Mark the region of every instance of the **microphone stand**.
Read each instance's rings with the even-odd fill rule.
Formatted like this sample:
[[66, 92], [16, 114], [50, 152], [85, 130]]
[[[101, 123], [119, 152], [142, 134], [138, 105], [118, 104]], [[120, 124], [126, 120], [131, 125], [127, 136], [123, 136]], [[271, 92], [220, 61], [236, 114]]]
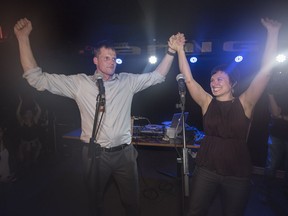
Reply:
[[97, 144], [96, 137], [97, 135], [96, 130], [98, 133], [99, 125], [97, 125], [99, 115], [100, 107], [104, 107], [105, 105], [105, 98], [100, 94], [97, 95], [96, 104], [96, 108], [94, 118], [94, 122], [92, 131], [92, 135], [90, 139], [88, 151], [88, 155], [90, 159], [92, 157], [94, 152], [93, 151], [93, 147], [91, 146], [95, 146], [92, 144]]
[[183, 93], [181, 96], [181, 103], [177, 105], [178, 109], [180, 106], [181, 110], [181, 118], [180, 123], [182, 120], [182, 139], [183, 143], [182, 156], [182, 165], [183, 167], [181, 175], [182, 175], [182, 188], [183, 194], [184, 196], [182, 198], [182, 213], [184, 216], [185, 202], [185, 197], [189, 197], [189, 171], [188, 154], [188, 150], [186, 142], [186, 138], [185, 119], [185, 114], [184, 116], [185, 108], [185, 96]]
[[[98, 94], [97, 96], [96, 103], [96, 108], [94, 118], [94, 122], [92, 131], [92, 135], [89, 141], [88, 150], [88, 166], [87, 179], [90, 185], [97, 191], [99, 190], [99, 185], [100, 187], [99, 180], [99, 162], [101, 150], [101, 146], [97, 142], [96, 138], [98, 130], [101, 122], [97, 125], [99, 115], [100, 107], [106, 108], [105, 107], [105, 98], [102, 94]], [[93, 177], [93, 173], [95, 174]], [[95, 165], [95, 170], [94, 168]], [[96, 186], [95, 188], [93, 187]]]
[[185, 123], [185, 119], [184, 110], [182, 110], [182, 125], [183, 143], [183, 166], [184, 184], [184, 194], [187, 198], [189, 195], [189, 171], [188, 154], [188, 150], [186, 142], [186, 136]]

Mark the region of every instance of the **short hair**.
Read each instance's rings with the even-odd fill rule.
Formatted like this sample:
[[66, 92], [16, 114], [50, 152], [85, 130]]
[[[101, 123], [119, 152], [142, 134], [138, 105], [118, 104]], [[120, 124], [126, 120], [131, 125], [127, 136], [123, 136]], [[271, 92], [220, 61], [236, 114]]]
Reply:
[[236, 66], [232, 64], [230, 65], [226, 64], [223, 64], [219, 65], [213, 68], [211, 72], [211, 76], [215, 74], [220, 71], [223, 72], [228, 75], [229, 79], [229, 80], [232, 85], [237, 83], [239, 79], [239, 71], [234, 67]]
[[110, 40], [101, 40], [103, 41], [99, 41], [94, 48], [94, 56], [97, 57], [98, 57], [100, 53], [100, 49], [103, 48], [110, 49], [116, 52], [114, 45], [114, 42]]

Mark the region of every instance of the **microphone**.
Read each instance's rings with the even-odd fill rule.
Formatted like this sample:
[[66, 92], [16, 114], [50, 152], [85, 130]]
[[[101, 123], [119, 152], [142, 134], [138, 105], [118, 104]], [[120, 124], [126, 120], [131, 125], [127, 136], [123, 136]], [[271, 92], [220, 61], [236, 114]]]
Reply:
[[97, 75], [96, 73], [96, 77], [97, 83], [96, 83], [97, 85], [99, 90], [99, 94], [103, 97], [105, 97], [105, 89], [103, 81], [103, 77], [102, 75], [98, 73]]
[[185, 101], [186, 88], [185, 81], [185, 76], [182, 74], [178, 74], [176, 78], [176, 79], [178, 83], [179, 94], [181, 98], [181, 102], [184, 103]]

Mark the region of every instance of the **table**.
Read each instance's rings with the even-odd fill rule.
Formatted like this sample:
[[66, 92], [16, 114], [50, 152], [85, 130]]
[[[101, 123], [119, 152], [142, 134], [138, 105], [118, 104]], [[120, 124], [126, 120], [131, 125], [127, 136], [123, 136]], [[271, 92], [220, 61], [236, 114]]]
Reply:
[[[179, 148], [183, 147], [183, 144], [181, 144], [181, 140], [177, 139], [171, 139], [167, 141], [162, 139], [162, 137], [158, 136], [150, 136], [152, 137], [146, 136], [138, 136], [132, 138], [132, 144], [136, 146], [145, 146], [164, 147], [174, 147]], [[78, 128], [63, 135], [62, 138], [67, 139], [80, 140], [81, 129], [79, 128]], [[187, 143], [186, 146], [188, 148], [196, 149], [200, 148], [200, 145], [199, 144], [191, 143]]]

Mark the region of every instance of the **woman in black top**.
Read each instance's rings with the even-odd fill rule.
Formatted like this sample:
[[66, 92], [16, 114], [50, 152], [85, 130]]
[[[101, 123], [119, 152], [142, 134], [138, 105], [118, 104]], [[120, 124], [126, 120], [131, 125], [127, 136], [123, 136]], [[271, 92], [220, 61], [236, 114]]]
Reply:
[[261, 19], [262, 24], [267, 30], [267, 39], [263, 58], [260, 70], [255, 77], [246, 91], [236, 98], [233, 94], [233, 89], [237, 82], [233, 77], [233, 70], [228, 66], [221, 66], [214, 68], [211, 75], [210, 86], [213, 96], [204, 90], [194, 79], [187, 61], [183, 47], [183, 40], [180, 36], [178, 46], [173, 47], [178, 53], [180, 71], [187, 77], [185, 81], [190, 94], [194, 101], [201, 107], [203, 118], [203, 124], [205, 136], [201, 144], [196, 160], [196, 167], [192, 178], [191, 197], [189, 211], [189, 216], [196, 215], [198, 216], [207, 214], [209, 207], [217, 193], [221, 193], [224, 215], [243, 215], [249, 194], [249, 178], [251, 174], [251, 163], [246, 141], [250, 122], [254, 107], [264, 90], [271, 76], [273, 64], [271, 60], [276, 54], [278, 39], [278, 35], [281, 25], [279, 22], [268, 19]]

